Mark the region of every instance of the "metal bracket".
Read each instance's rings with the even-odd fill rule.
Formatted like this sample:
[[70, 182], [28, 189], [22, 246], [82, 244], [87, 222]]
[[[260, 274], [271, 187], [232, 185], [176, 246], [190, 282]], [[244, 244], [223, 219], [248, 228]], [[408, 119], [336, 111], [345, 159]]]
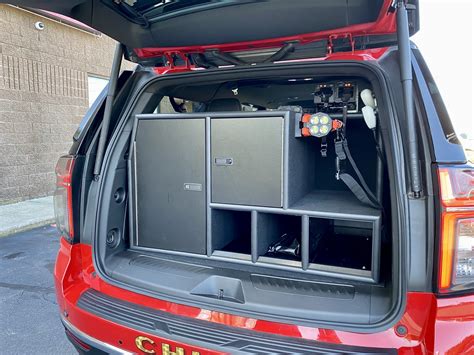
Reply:
[[340, 39], [344, 39], [348, 40], [351, 46], [351, 52], [354, 53], [355, 49], [355, 41], [351, 33], [345, 33], [341, 34], [334, 34], [329, 36], [328, 39], [327, 50], [327, 54], [329, 55], [334, 53], [334, 41]]
[[[167, 63], [166, 64], [167, 70], [179, 71], [180, 70], [186, 71], [191, 69], [191, 64], [189, 59], [187, 55], [181, 52], [177, 51], [169, 51], [171, 52], [166, 52], [163, 54], [166, 59]], [[184, 65], [176, 65], [176, 58], [180, 58], [184, 61]]]
[[328, 146], [326, 137], [322, 137], [321, 140], [321, 146], [320, 152], [322, 157], [325, 158], [327, 157], [327, 148]]

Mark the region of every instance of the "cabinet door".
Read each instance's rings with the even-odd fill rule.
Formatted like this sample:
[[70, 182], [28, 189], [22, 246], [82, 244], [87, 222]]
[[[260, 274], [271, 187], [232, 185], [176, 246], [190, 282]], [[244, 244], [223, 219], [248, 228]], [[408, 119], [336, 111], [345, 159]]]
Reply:
[[205, 119], [170, 119], [140, 120], [138, 125], [135, 146], [135, 159], [137, 219], [138, 234], [137, 245], [141, 247], [145, 247], [203, 254], [206, 252], [206, 227], [205, 156]]
[[211, 155], [212, 177], [212, 202], [219, 203], [239, 204], [274, 207], [282, 207], [283, 193], [283, 141], [284, 121], [283, 117], [266, 117], [262, 118], [215, 118], [211, 120]]

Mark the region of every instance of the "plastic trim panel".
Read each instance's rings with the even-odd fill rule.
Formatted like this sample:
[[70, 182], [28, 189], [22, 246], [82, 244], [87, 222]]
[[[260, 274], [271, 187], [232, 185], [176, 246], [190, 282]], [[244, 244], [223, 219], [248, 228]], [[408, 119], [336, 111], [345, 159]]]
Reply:
[[253, 353], [264, 354], [287, 353], [322, 354], [332, 353], [355, 354], [365, 353], [380, 354], [396, 354], [396, 349], [364, 348], [339, 345], [335, 346], [304, 340], [295, 340], [290, 338], [229, 327], [198, 320], [172, 315], [168, 313], [136, 305], [110, 297], [93, 290], [88, 290], [82, 294], [76, 305], [83, 310], [110, 321], [132, 328], [140, 329], [176, 341], [185, 341], [194, 345], [225, 352], [236, 353]]

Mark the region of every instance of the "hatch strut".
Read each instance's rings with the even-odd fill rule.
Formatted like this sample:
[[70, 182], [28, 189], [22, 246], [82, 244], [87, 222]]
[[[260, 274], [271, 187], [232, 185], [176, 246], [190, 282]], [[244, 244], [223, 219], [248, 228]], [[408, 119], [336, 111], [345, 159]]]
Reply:
[[413, 85], [409, 28], [407, 8], [404, 0], [397, 0], [397, 36], [400, 66], [400, 73], [403, 92], [405, 113], [406, 114], [409, 158], [409, 168], [411, 179], [411, 189], [415, 198], [419, 198], [421, 194], [421, 184], [417, 136], [415, 120], [413, 93]]
[[97, 153], [93, 172], [95, 181], [99, 178], [100, 171], [104, 153], [112, 111], [113, 102], [115, 98], [118, 79], [120, 71], [121, 62], [123, 57], [123, 46], [117, 43], [113, 60], [110, 77], [108, 85], [105, 106], [99, 140], [97, 148]]

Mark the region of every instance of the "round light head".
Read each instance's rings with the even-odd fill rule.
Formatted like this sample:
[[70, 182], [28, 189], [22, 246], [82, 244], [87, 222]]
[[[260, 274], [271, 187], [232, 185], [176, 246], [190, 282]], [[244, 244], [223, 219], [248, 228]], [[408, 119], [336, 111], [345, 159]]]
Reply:
[[308, 121], [307, 127], [311, 135], [318, 138], [323, 137], [327, 135], [331, 132], [332, 128], [332, 123], [333, 121], [329, 115], [325, 113], [319, 112], [320, 113], [313, 114]]

